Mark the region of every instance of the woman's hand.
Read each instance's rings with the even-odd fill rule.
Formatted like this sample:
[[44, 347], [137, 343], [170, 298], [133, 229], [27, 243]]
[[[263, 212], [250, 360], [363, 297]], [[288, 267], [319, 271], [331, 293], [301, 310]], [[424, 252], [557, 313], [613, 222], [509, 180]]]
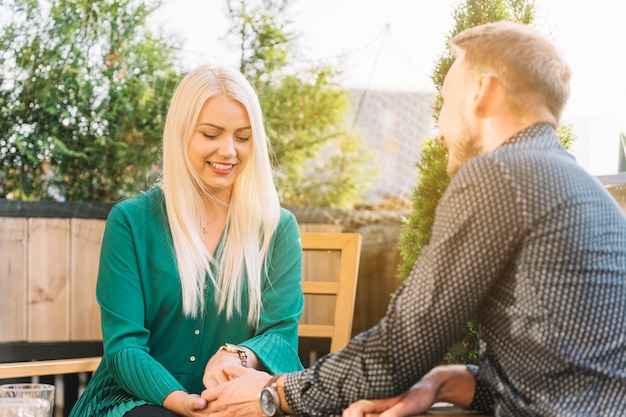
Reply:
[[192, 417], [197, 417], [206, 416], [206, 410], [208, 403], [207, 401], [196, 394], [189, 394], [183, 391], [174, 391], [165, 398], [163, 403], [163, 407], [181, 416]]
[[474, 376], [464, 365], [450, 365], [435, 367], [419, 381], [403, 394], [395, 397], [376, 400], [360, 400], [350, 405], [343, 413], [343, 417], [361, 417], [367, 413], [381, 413], [380, 417], [403, 417], [423, 413], [437, 402], [449, 402], [464, 407], [469, 407], [474, 396], [476, 385]]
[[259, 395], [264, 386], [267, 384], [271, 377], [268, 373], [248, 368], [244, 368], [240, 366], [228, 366], [223, 369], [230, 381], [207, 389], [201, 395], [203, 399], [207, 401], [208, 405], [206, 410], [212, 417], [257, 416], [263, 415], [260, 408], [259, 401]]
[[[211, 388], [224, 383], [232, 379], [229, 375], [224, 372], [224, 367], [236, 365], [242, 366], [241, 360], [238, 354], [225, 351], [226, 350], [220, 350], [213, 355], [213, 356], [206, 365], [203, 380], [204, 388]], [[239, 347], [246, 351], [247, 361], [247, 367], [256, 368], [259, 361], [254, 353], [249, 349], [243, 347]]]

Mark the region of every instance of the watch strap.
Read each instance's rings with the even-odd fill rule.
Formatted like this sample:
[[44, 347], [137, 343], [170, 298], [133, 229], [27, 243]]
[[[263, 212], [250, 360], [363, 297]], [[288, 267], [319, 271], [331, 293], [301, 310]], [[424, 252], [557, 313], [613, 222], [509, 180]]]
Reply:
[[277, 386], [277, 381], [282, 374], [278, 374], [271, 376], [271, 378], [270, 379], [265, 386], [266, 387], [270, 387], [276, 390]]
[[281, 408], [280, 397], [278, 393], [277, 384], [278, 379], [283, 374], [277, 374], [272, 376], [263, 389], [270, 391], [275, 404], [275, 408], [276, 410], [273, 416], [281, 416], [284, 414]]

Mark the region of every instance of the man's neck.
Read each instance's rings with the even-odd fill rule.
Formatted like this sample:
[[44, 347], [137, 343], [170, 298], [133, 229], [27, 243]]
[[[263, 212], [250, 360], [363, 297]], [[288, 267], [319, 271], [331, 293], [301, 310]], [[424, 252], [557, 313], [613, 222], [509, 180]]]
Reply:
[[558, 123], [556, 119], [546, 108], [545, 111], [536, 111], [531, 114], [528, 114], [522, 117], [501, 117], [486, 119], [483, 124], [483, 149], [485, 153], [493, 151], [517, 133], [527, 128], [536, 124], [543, 123], [550, 124], [556, 129]]

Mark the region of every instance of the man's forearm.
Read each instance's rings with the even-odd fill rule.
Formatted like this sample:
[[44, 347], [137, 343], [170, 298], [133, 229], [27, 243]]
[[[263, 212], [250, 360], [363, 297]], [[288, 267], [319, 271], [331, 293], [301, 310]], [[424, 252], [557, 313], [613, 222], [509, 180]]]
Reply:
[[438, 386], [436, 397], [436, 402], [447, 402], [464, 407], [470, 407], [475, 394], [476, 382], [474, 375], [465, 365], [447, 365], [436, 367], [424, 376], [423, 380], [429, 379], [434, 386]]

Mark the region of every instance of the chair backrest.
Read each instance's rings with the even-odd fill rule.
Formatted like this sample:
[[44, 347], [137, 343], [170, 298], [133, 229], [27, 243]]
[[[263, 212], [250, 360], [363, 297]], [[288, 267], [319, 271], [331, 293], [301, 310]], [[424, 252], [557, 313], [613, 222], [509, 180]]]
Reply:
[[[330, 316], [332, 324], [307, 324], [304, 313], [298, 329], [299, 336], [331, 338], [330, 351], [335, 351], [346, 345], [350, 339], [360, 257], [361, 235], [356, 233], [320, 233], [302, 232], [302, 239], [305, 275], [309, 275], [310, 280], [303, 283], [306, 307], [310, 312]], [[0, 379], [50, 375], [60, 375], [95, 371], [99, 364], [101, 357], [78, 358], [7, 363], [0, 363]], [[334, 296], [334, 300], [316, 300], [312, 303], [306, 303], [306, 297], [316, 297], [318, 296]], [[331, 271], [338, 269], [334, 279], [322, 271]]]
[[352, 325], [356, 293], [362, 237], [357, 233], [325, 233], [301, 232], [303, 251], [303, 291], [305, 295], [305, 310], [298, 329], [299, 337], [318, 337], [331, 339], [330, 352], [338, 350], [346, 345], [351, 337]]

